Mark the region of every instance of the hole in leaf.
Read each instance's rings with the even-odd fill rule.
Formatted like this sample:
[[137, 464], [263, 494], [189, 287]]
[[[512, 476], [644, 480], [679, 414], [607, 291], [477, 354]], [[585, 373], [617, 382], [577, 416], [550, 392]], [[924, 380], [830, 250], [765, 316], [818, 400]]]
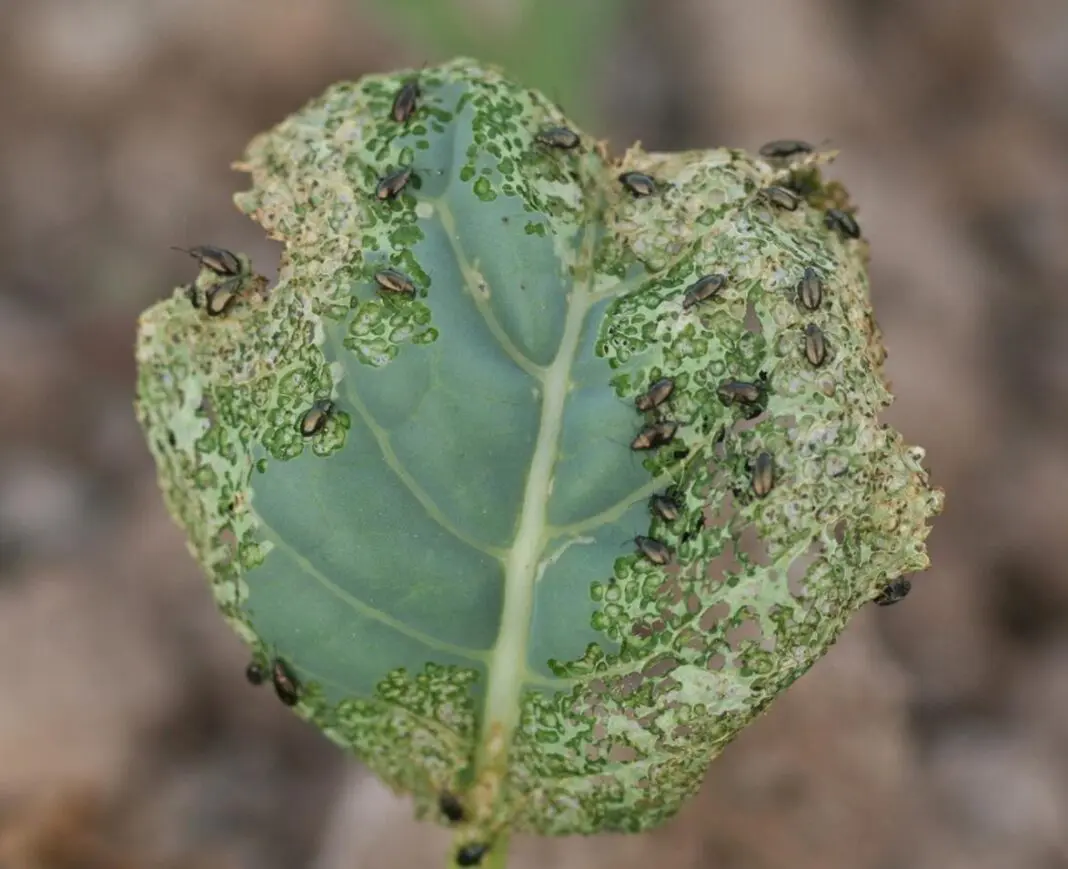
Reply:
[[639, 672], [635, 672], [624, 675], [619, 681], [618, 691], [624, 696], [632, 694], [639, 689], [643, 681], [643, 675]]
[[746, 311], [743, 323], [745, 329], [750, 332], [756, 334], [762, 334], [762, 324], [753, 302], [747, 302]]
[[796, 600], [805, 597], [806, 591], [804, 580], [810, 568], [818, 559], [820, 555], [820, 547], [818, 543], [813, 542], [806, 553], [795, 558], [790, 565], [787, 571], [787, 585], [790, 593]]
[[709, 632], [720, 622], [729, 616], [730, 612], [730, 606], [724, 600], [706, 609], [699, 621], [699, 626], [702, 631]]
[[677, 660], [672, 657], [667, 657], [659, 660], [647, 666], [643, 672], [643, 675], [648, 678], [653, 678], [663, 676], [670, 672], [678, 666]]
[[717, 653], [710, 657], [707, 663], [707, 669], [711, 671], [718, 671], [722, 670], [726, 662], [724, 655]]
[[765, 408], [750, 419], [741, 418], [735, 421], [731, 428], [731, 434], [736, 436], [752, 430], [770, 418], [769, 411]]
[[616, 743], [610, 747], [607, 758], [610, 763], [628, 763], [634, 761], [637, 757], [637, 752], [633, 747], [624, 744]]
[[756, 641], [760, 639], [762, 634], [759, 623], [753, 618], [745, 617], [740, 623], [724, 632], [727, 642], [732, 651], [737, 651], [746, 641]]
[[755, 525], [750, 524], [745, 527], [737, 539], [736, 547], [737, 551], [743, 552], [751, 562], [762, 567], [770, 566], [772, 562], [768, 550]]

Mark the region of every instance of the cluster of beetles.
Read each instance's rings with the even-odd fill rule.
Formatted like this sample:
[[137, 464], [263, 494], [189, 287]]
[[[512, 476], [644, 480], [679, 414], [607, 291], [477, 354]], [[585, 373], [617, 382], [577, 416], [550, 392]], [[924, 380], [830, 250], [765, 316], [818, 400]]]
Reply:
[[[225, 315], [241, 291], [246, 271], [240, 259], [231, 252], [211, 246], [200, 246], [183, 250], [223, 279], [201, 300], [194, 287], [187, 289], [190, 300], [195, 307], [203, 306], [208, 316]], [[289, 707], [300, 702], [301, 684], [282, 659], [274, 658], [266, 668], [255, 660], [245, 669], [248, 682], [259, 686], [269, 677], [279, 699]], [[655, 450], [672, 442], [680, 425], [676, 421], [661, 418], [645, 423], [630, 443], [632, 451]], [[724, 404], [741, 406], [746, 415], [753, 416], [763, 393], [761, 384], [728, 379], [716, 391]], [[728, 280], [723, 274], [704, 275], [687, 287], [682, 296], [683, 311], [717, 298]], [[389, 116], [398, 124], [405, 124], [417, 110], [421, 93], [417, 77], [402, 83], [392, 103]], [[796, 287], [797, 304], [805, 311], [816, 312], [823, 302], [823, 284], [815, 268], [806, 268]], [[661, 378], [635, 399], [637, 412], [656, 416], [675, 388], [672, 378]], [[752, 463], [750, 485], [754, 495], [763, 498], [773, 489], [775, 474], [774, 456], [762, 451]], [[373, 275], [381, 294], [414, 297], [416, 289], [412, 278], [394, 268], [384, 268]], [[335, 406], [330, 400], [318, 400], [301, 416], [296, 429], [307, 439], [321, 432]], [[770, 161], [786, 161], [811, 153], [815, 146], [798, 140], [777, 140], [760, 147], [759, 154]], [[534, 137], [538, 145], [570, 151], [581, 145], [580, 135], [564, 126], [542, 128]], [[382, 177], [377, 184], [373, 195], [380, 201], [396, 198], [409, 183], [414, 169], [407, 165]], [[813, 367], [820, 367], [827, 358], [827, 346], [821, 328], [812, 322], [803, 329], [804, 356]], [[643, 173], [628, 170], [617, 177], [621, 186], [636, 198], [654, 195], [660, 187], [655, 179]], [[847, 239], [859, 239], [861, 230], [851, 213], [831, 207], [824, 214], [825, 225]], [[775, 208], [794, 212], [803, 201], [799, 193], [784, 186], [769, 186], [759, 191], [762, 198]], [[655, 565], [666, 565], [674, 554], [663, 542], [648, 536], [637, 536], [634, 541], [640, 555]], [[650, 511], [662, 521], [669, 524], [678, 519], [682, 510], [673, 493], [661, 493], [650, 498]], [[462, 822], [466, 816], [460, 800], [450, 792], [442, 792], [438, 800], [440, 814], [451, 823]], [[906, 578], [888, 584], [874, 602], [884, 607], [902, 600], [912, 587]], [[459, 866], [477, 866], [490, 848], [484, 843], [462, 845], [455, 858]]]

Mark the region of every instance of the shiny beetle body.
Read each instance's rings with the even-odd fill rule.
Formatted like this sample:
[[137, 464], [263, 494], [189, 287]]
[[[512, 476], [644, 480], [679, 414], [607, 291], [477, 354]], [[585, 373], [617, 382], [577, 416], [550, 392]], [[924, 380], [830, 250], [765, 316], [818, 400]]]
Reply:
[[215, 287], [206, 294], [205, 303], [206, 313], [210, 316], [220, 316], [226, 314], [237, 299], [241, 286], [241, 278], [232, 278]]
[[396, 94], [391, 109], [391, 118], [397, 123], [403, 123], [407, 122], [416, 109], [420, 92], [418, 79], [412, 78], [403, 83]]
[[908, 595], [911, 590], [912, 584], [908, 579], [897, 579], [887, 585], [879, 595], [873, 601], [880, 606], [887, 606], [895, 604], [901, 601]]
[[413, 171], [411, 166], [406, 166], [387, 175], [379, 181], [376, 188], [375, 195], [378, 200], [385, 200], [394, 198], [402, 191], [409, 182]]
[[473, 843], [462, 846], [456, 853], [456, 862], [458, 866], [465, 867], [476, 866], [480, 864], [489, 849], [487, 845], [480, 843]]
[[211, 246], [203, 245], [188, 249], [176, 247], [171, 249], [185, 253], [194, 258], [204, 267], [223, 277], [233, 277], [241, 275], [243, 271], [242, 263], [236, 255], [227, 250]]
[[657, 189], [655, 180], [646, 174], [633, 171], [620, 174], [617, 178], [625, 188], [636, 197], [642, 197], [651, 195], [655, 193]]
[[848, 239], [856, 239], [860, 238], [861, 232], [859, 225], [853, 215], [840, 209], [834, 208], [829, 208], [825, 215], [825, 224], [829, 229], [837, 231], [844, 237]]
[[666, 523], [673, 523], [680, 517], [680, 508], [675, 499], [667, 495], [655, 495], [650, 498], [649, 505], [650, 511]]
[[298, 424], [298, 431], [304, 438], [309, 438], [319, 433], [324, 427], [334, 408], [333, 402], [328, 400], [322, 400], [316, 402], [310, 409], [303, 414]]
[[822, 282], [817, 272], [811, 267], [806, 267], [802, 277], [798, 283], [797, 288], [798, 303], [807, 310], [814, 311], [818, 309], [822, 302]]
[[809, 323], [804, 329], [805, 341], [805, 354], [808, 361], [813, 367], [820, 367], [826, 359], [826, 344], [823, 332], [817, 324]]
[[439, 810], [444, 817], [451, 823], [458, 823], [463, 821], [465, 815], [463, 807], [458, 798], [450, 792], [444, 791], [439, 796], [438, 802]]
[[375, 273], [374, 278], [381, 291], [388, 294], [414, 296], [416, 291], [414, 283], [409, 276], [395, 269], [387, 268]]
[[761, 452], [753, 463], [751, 485], [753, 493], [759, 498], [765, 498], [773, 488], [775, 472], [773, 456], [767, 452]]
[[262, 667], [254, 661], [246, 666], [245, 675], [248, 682], [255, 686], [261, 685], [265, 679], [266, 675]]
[[814, 146], [807, 142], [799, 140], [773, 140], [763, 145], [759, 150], [759, 154], [763, 157], [771, 159], [785, 159], [796, 156], [810, 153], [814, 150]]
[[758, 384], [743, 381], [730, 380], [721, 384], [717, 390], [717, 395], [724, 404], [753, 404], [760, 400], [761, 390]]
[[651, 385], [649, 389], [635, 400], [635, 405], [638, 411], [645, 412], [655, 409], [670, 397], [674, 388], [674, 381], [670, 378], [662, 378]]
[[546, 146], [566, 150], [575, 149], [580, 143], [580, 136], [574, 131], [565, 127], [549, 127], [539, 131], [534, 138], [538, 143]]
[[761, 192], [766, 201], [779, 208], [788, 211], [794, 211], [800, 206], [800, 198], [793, 192], [784, 187], [776, 186], [771, 186], [763, 189]]
[[272, 663], [272, 681], [278, 698], [287, 706], [295, 706], [299, 700], [300, 687], [298, 681], [289, 671], [282, 659], [276, 658]]
[[678, 423], [673, 421], [661, 421], [645, 427], [638, 433], [631, 443], [631, 449], [635, 451], [649, 450], [668, 444], [674, 437], [678, 428]]
[[688, 310], [700, 303], [714, 298], [721, 290], [726, 282], [726, 276], [721, 274], [711, 274], [702, 277], [689, 286], [685, 291], [682, 303], [683, 310]]
[[634, 542], [640, 554], [653, 564], [659, 565], [663, 565], [670, 561], [671, 555], [671, 550], [663, 543], [653, 538], [639, 535], [634, 538]]

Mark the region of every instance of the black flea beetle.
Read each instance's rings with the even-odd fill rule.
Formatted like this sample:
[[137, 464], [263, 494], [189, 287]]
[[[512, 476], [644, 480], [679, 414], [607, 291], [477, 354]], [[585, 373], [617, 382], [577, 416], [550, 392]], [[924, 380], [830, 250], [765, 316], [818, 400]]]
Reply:
[[657, 407], [667, 400], [674, 390], [674, 381], [669, 378], [662, 378], [651, 385], [649, 389], [635, 400], [635, 407], [642, 412], [647, 412]]
[[757, 457], [753, 465], [751, 485], [754, 494], [759, 498], [764, 498], [770, 493], [774, 484], [774, 461], [772, 455], [767, 452], [761, 452]]
[[678, 429], [678, 423], [673, 421], [661, 421], [643, 428], [631, 442], [631, 449], [636, 451], [649, 450], [665, 445], [673, 439]]
[[642, 197], [651, 195], [655, 193], [657, 189], [656, 183], [653, 178], [643, 173], [631, 171], [619, 175], [618, 179], [628, 191], [637, 197]]
[[758, 384], [734, 380], [724, 382], [718, 387], [717, 395], [724, 404], [753, 404], [759, 400], [761, 391]]
[[208, 292], [205, 302], [205, 310], [209, 316], [222, 316], [231, 308], [238, 297], [241, 287], [241, 279], [236, 277], [228, 280], [217, 286]]
[[409, 276], [395, 269], [388, 268], [376, 272], [374, 279], [382, 291], [390, 294], [414, 296], [416, 291], [414, 283]]
[[407, 185], [412, 175], [412, 167], [407, 166], [388, 174], [379, 181], [376, 187], [375, 195], [378, 200], [385, 200], [395, 198]]
[[822, 300], [822, 283], [818, 274], [812, 267], [806, 267], [802, 277], [797, 286], [798, 300], [802, 307], [810, 311], [815, 311], [820, 307]]
[[911, 590], [912, 585], [910, 581], [906, 579], [898, 579], [888, 584], [878, 596], [873, 601], [880, 606], [887, 606], [895, 604], [901, 601], [908, 595]]
[[778, 159], [784, 159], [798, 155], [811, 153], [815, 147], [807, 142], [799, 140], [784, 140], [772, 140], [764, 145], [759, 149], [759, 154], [765, 158]]
[[299, 700], [300, 685], [296, 678], [290, 673], [284, 662], [280, 659], [275, 659], [272, 664], [272, 681], [277, 695], [282, 702], [288, 706], [296, 705]]
[[856, 220], [851, 213], [835, 208], [831, 208], [826, 212], [825, 219], [825, 224], [829, 229], [838, 231], [842, 236], [848, 239], [858, 239], [861, 235], [861, 230]]
[[664, 522], [671, 523], [677, 520], [680, 514], [680, 508], [675, 499], [668, 495], [655, 495], [650, 498], [649, 504], [650, 510]]
[[463, 807], [458, 798], [450, 792], [447, 791], [440, 793], [438, 803], [440, 811], [450, 823], [458, 823], [462, 821], [465, 815]]
[[228, 277], [239, 276], [243, 271], [241, 262], [236, 255], [227, 250], [211, 246], [202, 245], [189, 249], [178, 247], [172, 247], [173, 250], [185, 253], [199, 261], [201, 265], [221, 276]]
[[639, 535], [634, 538], [634, 542], [639, 552], [650, 562], [657, 565], [665, 565], [671, 558], [671, 550], [663, 543], [653, 538]]
[[701, 278], [688, 287], [684, 295], [682, 306], [684, 310], [688, 310], [700, 303], [714, 298], [723, 287], [726, 281], [726, 276], [721, 274], [711, 274]]
[[820, 367], [826, 359], [826, 344], [823, 332], [817, 324], [809, 323], [805, 328], [805, 355], [810, 364], [814, 367]]
[[316, 402], [310, 409], [303, 414], [298, 424], [298, 430], [303, 437], [308, 438], [313, 436], [322, 430], [334, 408], [333, 402], [328, 400], [322, 400]]
[[456, 862], [458, 866], [465, 867], [475, 866], [479, 865], [489, 849], [487, 845], [480, 843], [473, 843], [464, 846], [459, 849], [456, 854]]
[[575, 149], [580, 143], [580, 137], [575, 131], [565, 127], [549, 127], [538, 132], [535, 137], [536, 141], [545, 146], [568, 150]]
[[391, 118], [398, 123], [405, 123], [415, 111], [420, 93], [418, 79], [412, 78], [402, 84], [395, 96], [391, 109]]

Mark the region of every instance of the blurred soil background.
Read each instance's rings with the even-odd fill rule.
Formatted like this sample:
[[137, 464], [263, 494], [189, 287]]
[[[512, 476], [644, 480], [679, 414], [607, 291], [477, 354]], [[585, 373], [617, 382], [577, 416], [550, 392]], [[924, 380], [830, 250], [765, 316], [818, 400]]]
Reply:
[[[803, 138], [843, 149], [830, 174], [849, 185], [872, 250], [873, 293], [897, 401], [884, 418], [928, 450], [933, 482], [947, 489], [947, 505], [929, 540], [933, 565], [899, 607], [863, 611], [837, 646], [712, 765], [704, 790], [672, 824], [643, 837], [517, 842], [514, 867], [725, 869], [1055, 869], [1068, 866], [1068, 10], [1062, 0], [611, 0], [613, 25], [582, 38], [581, 77], [564, 64], [563, 101], [585, 99], [581, 121], [621, 149], [635, 137], [651, 149], [758, 145], [771, 138]], [[214, 612], [207, 589], [156, 491], [154, 470], [131, 411], [137, 313], [195, 274], [195, 264], [168, 246], [212, 243], [246, 251], [270, 275], [278, 253], [230, 203], [245, 179], [228, 169], [250, 137], [300, 106], [333, 80], [445, 59], [446, 52], [413, 38], [414, 27], [367, 0], [1, 0], [0, 5], [0, 846], [1, 869], [301, 869], [440, 866], [446, 840], [273, 699], [244, 682], [245, 651]], [[513, 28], [516, 0], [453, 0], [469, 29]]]

